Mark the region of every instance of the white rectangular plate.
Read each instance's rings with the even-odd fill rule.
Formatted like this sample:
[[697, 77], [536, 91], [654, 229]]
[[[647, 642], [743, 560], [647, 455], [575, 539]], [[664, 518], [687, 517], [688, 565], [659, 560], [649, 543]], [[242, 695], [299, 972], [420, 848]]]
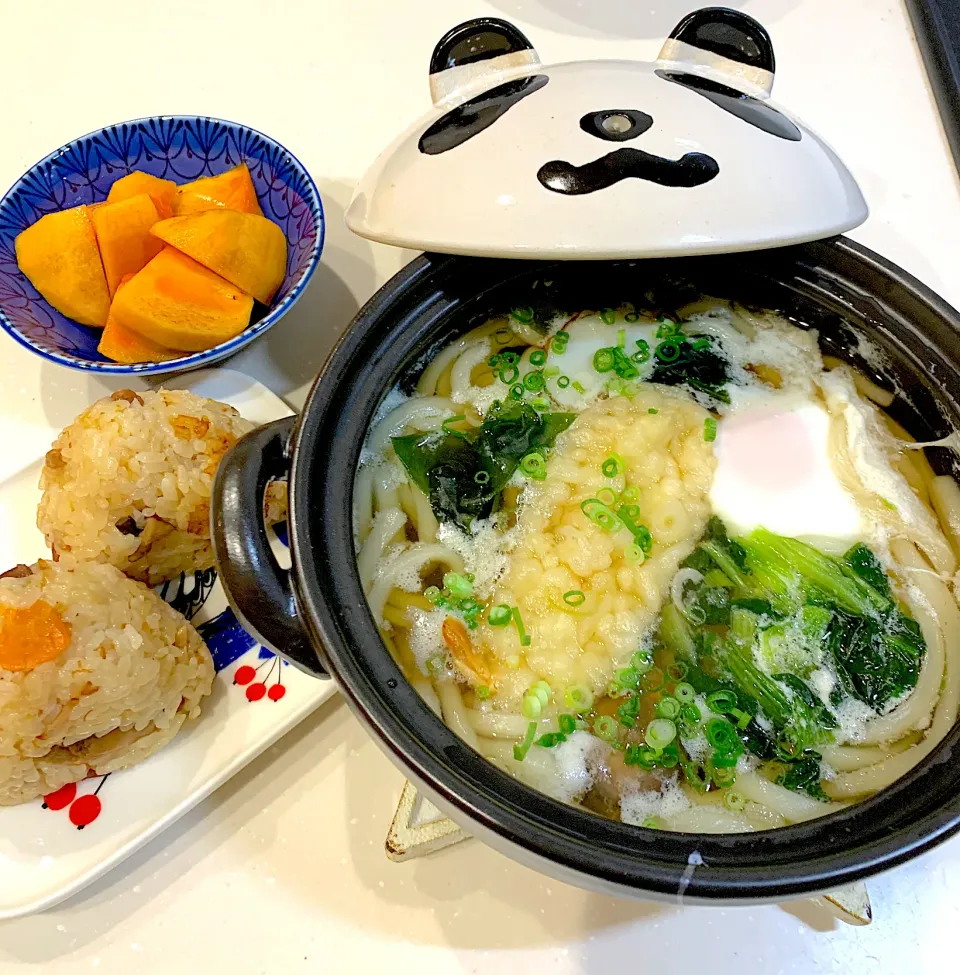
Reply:
[[[235, 621], [213, 572], [180, 581], [180, 602], [207, 639], [218, 670], [211, 697], [204, 702], [202, 717], [189, 725], [167, 748], [135, 768], [79, 783], [47, 798], [15, 807], [0, 807], [0, 920], [44, 910], [86, 886], [142, 846], [238, 771], [334, 693], [334, 683], [308, 677], [257, 645]], [[32, 456], [34, 461], [0, 483], [0, 571], [20, 562], [30, 563], [49, 554], [35, 525], [39, 474], [44, 455], [60, 430], [29, 428], [29, 452], [18, 443], [17, 456]], [[263, 385], [226, 369], [174, 378], [162, 384], [167, 388], [181, 388], [234, 405], [245, 418], [260, 424], [291, 414], [289, 408]], [[172, 602], [179, 586], [171, 582], [164, 597]], [[130, 388], [151, 388], [143, 381], [133, 380]], [[282, 544], [274, 541], [282, 560]]]

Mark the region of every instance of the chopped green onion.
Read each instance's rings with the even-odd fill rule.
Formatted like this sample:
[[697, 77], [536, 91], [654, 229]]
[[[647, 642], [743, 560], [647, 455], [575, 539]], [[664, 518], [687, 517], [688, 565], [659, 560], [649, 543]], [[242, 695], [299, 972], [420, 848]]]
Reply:
[[692, 685], [688, 683], [683, 682], [677, 684], [674, 690], [674, 696], [683, 704], [692, 704], [695, 699], [696, 693]]
[[712, 711], [718, 714], [726, 714], [731, 713], [735, 709], [738, 702], [736, 693], [727, 689], [722, 689], [709, 694], [706, 698], [706, 705]]
[[581, 502], [581, 511], [603, 531], [612, 532], [619, 529], [623, 524], [608, 506], [598, 498], [591, 498]]
[[622, 705], [617, 708], [617, 716], [620, 724], [629, 729], [634, 728], [639, 711], [641, 700], [639, 694], [634, 693], [629, 695]]
[[524, 323], [528, 323], [532, 321], [534, 317], [534, 311], [532, 307], [528, 306], [522, 306], [515, 309], [511, 312], [511, 316], [519, 322]]
[[625, 329], [622, 328], [618, 330], [618, 339], [617, 343], [618, 347], [622, 349], [625, 347], [626, 335]]
[[567, 388], [571, 383], [569, 377], [565, 375], [561, 375], [557, 380], [557, 384], [560, 389]]
[[731, 719], [735, 719], [738, 729], [743, 730], [749, 725], [752, 718], [750, 714], [738, 709], [734, 709], [729, 713]]
[[648, 408], [648, 414], [655, 415], [659, 413], [659, 410], [655, 408]]
[[515, 760], [523, 762], [535, 738], [537, 729], [537, 725], [535, 721], [531, 721], [528, 725], [526, 733], [522, 743], [514, 745], [513, 752]]
[[600, 715], [594, 719], [593, 726], [594, 732], [598, 737], [611, 742], [619, 740], [619, 724], [614, 718], [608, 715]]
[[596, 371], [601, 373], [605, 373], [614, 369], [616, 361], [613, 351], [608, 348], [601, 348], [594, 353], [593, 362], [593, 366]]
[[618, 688], [625, 690], [635, 689], [639, 682], [641, 676], [636, 670], [631, 667], [619, 669], [615, 675], [615, 682]]
[[536, 682], [531, 686], [530, 691], [536, 695], [540, 700], [541, 704], [545, 706], [549, 701], [552, 694], [552, 688], [546, 681], [541, 680]]
[[638, 321], [640, 316], [635, 310], [630, 312], [626, 313], [624, 317], [626, 322], [630, 323], [634, 323]]
[[641, 675], [648, 673], [654, 666], [654, 660], [652, 654], [646, 650], [639, 650], [632, 655], [630, 666]]
[[465, 576], [452, 572], [448, 572], [443, 577], [443, 582], [444, 586], [451, 594], [462, 598], [473, 594], [473, 587], [471, 581]]
[[647, 362], [650, 358], [650, 350], [649, 343], [643, 339], [636, 340], [637, 351], [629, 357], [634, 362], [640, 364]]
[[530, 363], [535, 366], [543, 365], [547, 359], [547, 353], [541, 349], [535, 349], [530, 356]]
[[635, 544], [630, 544], [624, 551], [624, 558], [627, 563], [631, 565], [641, 563], [645, 560], [645, 555], [641, 547]]
[[520, 640], [521, 646], [529, 646], [531, 642], [530, 636], [526, 634], [521, 617], [519, 609], [514, 607], [512, 615]]
[[501, 356], [498, 354], [494, 354], [487, 360], [487, 364], [491, 367], [495, 369], [500, 365], [501, 361]]
[[521, 712], [523, 716], [529, 720], [535, 720], [539, 718], [542, 712], [543, 706], [539, 698], [535, 693], [529, 691], [523, 696]]
[[724, 718], [713, 718], [705, 725], [705, 734], [709, 743], [721, 753], [728, 753], [742, 747], [733, 725]]
[[657, 830], [661, 828], [659, 820], [655, 817], [647, 817], [642, 821], [641, 826], [644, 828]]
[[482, 685], [475, 689], [475, 694], [478, 700], [486, 700], [490, 698], [492, 694], [490, 687]]
[[705, 336], [701, 336], [691, 343], [691, 348], [695, 351], [702, 351], [709, 348], [711, 344], [709, 337]]
[[566, 604], [572, 607], [577, 607], [582, 605], [585, 601], [586, 597], [582, 590], [571, 590], [564, 593], [562, 598]]
[[520, 375], [520, 371], [518, 365], [507, 365], [500, 369], [498, 376], [501, 382], [506, 385], [510, 385], [516, 382]]
[[681, 353], [681, 348], [682, 342], [674, 338], [669, 338], [659, 343], [656, 347], [654, 351], [655, 356], [663, 362], [669, 363], [677, 360]]
[[746, 806], [746, 799], [741, 792], [729, 790], [724, 792], [722, 803], [727, 809], [733, 812], [739, 812], [744, 810]]
[[688, 783], [697, 791], [702, 793], [706, 792], [709, 784], [709, 777], [701, 765], [691, 761], [683, 763], [683, 771]]
[[649, 723], [645, 731], [645, 739], [648, 745], [654, 749], [661, 750], [671, 743], [676, 738], [677, 728], [674, 722], [666, 718], [657, 718]]
[[542, 390], [545, 385], [545, 381], [542, 372], [538, 371], [531, 371], [526, 374], [523, 379], [523, 384], [526, 389], [535, 392]]
[[713, 442], [716, 440], [717, 432], [717, 420], [712, 417], [707, 417], [704, 421], [703, 436], [704, 442]]
[[446, 660], [443, 655], [437, 654], [426, 659], [426, 667], [430, 675], [437, 676], [445, 672], [447, 668]]
[[543, 454], [538, 451], [531, 451], [522, 458], [520, 464], [521, 471], [527, 476], [535, 480], [544, 480], [546, 476], [546, 462]]
[[684, 732], [690, 732], [695, 731], [702, 717], [699, 708], [694, 704], [685, 704], [681, 708], [679, 723]]
[[519, 361], [519, 357], [517, 353], [510, 351], [505, 351], [501, 353], [501, 360], [504, 365], [516, 365]]
[[730, 767], [714, 767], [711, 771], [711, 778], [716, 785], [721, 788], [728, 788], [733, 785], [736, 780], [736, 773], [734, 768]]
[[549, 379], [560, 375], [560, 371], [559, 367], [555, 366], [547, 366], [542, 370], [545, 379]]
[[488, 619], [489, 624], [493, 626], [503, 626], [507, 625], [512, 621], [513, 615], [512, 607], [505, 604], [501, 604], [493, 608], [490, 613]]
[[559, 715], [558, 722], [560, 732], [566, 735], [572, 734], [576, 729], [576, 721], [573, 715], [564, 713]]
[[435, 604], [441, 596], [441, 590], [435, 586], [429, 586], [424, 591], [424, 595], [430, 602]]
[[627, 486], [621, 494], [621, 499], [623, 502], [630, 503], [635, 502], [639, 497], [639, 489], [635, 486]]
[[524, 387], [518, 383], [511, 387], [509, 394], [513, 399], [520, 400], [524, 397]]
[[679, 717], [681, 706], [675, 697], [665, 696], [656, 704], [655, 711], [658, 717], [674, 720]]
[[550, 402], [544, 398], [538, 397], [532, 401], [530, 405], [539, 412], [544, 412], [550, 408]]
[[604, 460], [602, 467], [602, 472], [605, 477], [614, 478], [624, 471], [625, 463], [623, 459], [618, 453], [613, 453]]
[[736, 766], [742, 749], [735, 748], [733, 751], [727, 751], [715, 750], [712, 755], [710, 761], [713, 768], [720, 769], [731, 769]]
[[613, 309], [607, 308], [600, 313], [600, 317], [603, 322], [608, 325], [611, 325], [615, 324], [616, 318], [616, 314]]
[[589, 710], [593, 703], [593, 692], [585, 685], [579, 684], [568, 687], [564, 694], [564, 700], [566, 705], [579, 713], [583, 713]]
[[676, 681], [682, 681], [687, 674], [689, 669], [686, 663], [682, 661], [676, 661], [667, 667], [667, 675]]
[[618, 500], [618, 496], [612, 488], [608, 487], [605, 487], [598, 490], [597, 495], [598, 500], [612, 509], [612, 506], [616, 504]]
[[482, 470], [475, 472], [474, 479], [475, 483], [482, 485], [488, 483], [490, 479], [490, 475], [487, 471]]
[[646, 555], [651, 553], [653, 545], [653, 539], [649, 530], [646, 526], [640, 525], [635, 528], [634, 534], [637, 543]]
[[579, 381], [575, 380], [572, 383], [574, 390], [582, 395], [586, 392], [582, 384]]
[[549, 733], [545, 733], [534, 743], [538, 746], [546, 748], [552, 748], [566, 740], [566, 735], [561, 732], [553, 732]]

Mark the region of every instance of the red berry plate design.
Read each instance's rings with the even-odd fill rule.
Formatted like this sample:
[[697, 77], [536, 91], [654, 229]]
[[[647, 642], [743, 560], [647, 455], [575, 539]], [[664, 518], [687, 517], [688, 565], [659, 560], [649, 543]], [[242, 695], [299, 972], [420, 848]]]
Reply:
[[246, 699], [253, 703], [266, 699], [275, 703], [280, 701], [287, 692], [282, 680], [283, 669], [286, 663], [270, 652], [261, 648], [259, 655], [262, 661], [255, 667], [245, 663], [236, 669], [233, 678], [233, 685], [245, 688]]
[[80, 790], [86, 782], [92, 782], [94, 778], [89, 778], [79, 783], [70, 783], [43, 797], [43, 808], [53, 811], [67, 810], [69, 821], [80, 831], [93, 823], [102, 812], [102, 802], [98, 795], [110, 774], [99, 778], [95, 791], [81, 794]]

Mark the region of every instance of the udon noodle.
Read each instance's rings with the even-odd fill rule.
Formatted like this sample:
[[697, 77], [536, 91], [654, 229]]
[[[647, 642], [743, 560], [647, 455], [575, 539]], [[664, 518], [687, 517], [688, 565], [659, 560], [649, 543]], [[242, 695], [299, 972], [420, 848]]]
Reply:
[[526, 307], [492, 320], [444, 347], [424, 368], [411, 395], [391, 391], [371, 425], [355, 485], [354, 521], [359, 575], [385, 644], [429, 706], [470, 746], [514, 776], [556, 798], [635, 825], [680, 831], [727, 832], [773, 828], [825, 815], [891, 784], [927, 755], [954, 724], [960, 704], [960, 626], [955, 577], [960, 549], [960, 489], [950, 476], [937, 476], [913, 438], [886, 413], [896, 394], [819, 350], [816, 332], [708, 296], [666, 315], [630, 305], [544, 318]]

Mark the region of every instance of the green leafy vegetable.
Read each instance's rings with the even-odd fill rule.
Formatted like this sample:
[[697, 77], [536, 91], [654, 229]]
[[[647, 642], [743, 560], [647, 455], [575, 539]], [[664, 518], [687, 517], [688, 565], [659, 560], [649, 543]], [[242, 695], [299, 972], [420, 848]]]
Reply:
[[396, 437], [392, 440], [395, 451], [411, 478], [426, 494], [437, 517], [444, 521], [453, 521], [468, 531], [473, 519], [488, 517], [498, 507], [501, 493], [524, 457], [534, 451], [550, 449], [557, 436], [574, 421], [575, 413], [539, 413], [524, 402], [515, 402], [505, 405], [497, 401], [478, 430], [467, 433], [441, 431]]
[[891, 598], [891, 589], [889, 580], [882, 566], [879, 561], [869, 548], [860, 542], [849, 550], [843, 557], [843, 561], [850, 570], [866, 582], [881, 595]]
[[[684, 679], [692, 690], [714, 702], [736, 702], [726, 717], [743, 747], [764, 761], [777, 763], [779, 784], [821, 799], [819, 748], [832, 740], [838, 723], [831, 707], [851, 697], [881, 713], [916, 685], [926, 648], [918, 624], [898, 607], [884, 569], [868, 547], [859, 544], [838, 559], [802, 542], [760, 529], [743, 538], [730, 538], [722, 522], [712, 518], [696, 550], [683, 562], [704, 577], [684, 590], [681, 611], [672, 602], [663, 607], [657, 644], [685, 666]], [[727, 787], [734, 772], [735, 753], [719, 749], [684, 773], [694, 788]], [[838, 680], [827, 705], [809, 686], [806, 678], [822, 667], [834, 671]], [[682, 710], [678, 722], [684, 737], [697, 735], [697, 729]]]

